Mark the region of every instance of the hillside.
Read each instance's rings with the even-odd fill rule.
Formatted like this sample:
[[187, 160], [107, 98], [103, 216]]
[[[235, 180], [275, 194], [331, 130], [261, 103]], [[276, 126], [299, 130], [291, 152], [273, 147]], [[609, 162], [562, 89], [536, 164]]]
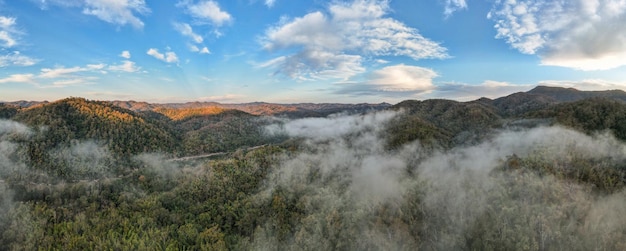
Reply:
[[141, 116], [134, 112], [114, 106], [106, 102], [88, 100], [80, 98], [68, 98], [51, 103], [35, 106], [19, 111], [12, 119], [35, 128], [42, 128], [42, 134], [37, 143], [32, 145], [30, 151], [34, 154], [40, 154], [45, 151], [60, 145], [68, 145], [75, 140], [94, 140], [109, 147], [111, 151], [123, 155], [131, 155], [143, 152], [172, 152], [176, 150], [177, 141], [175, 135], [167, 128], [157, 126], [152, 120]]
[[499, 126], [501, 118], [494, 107], [477, 102], [459, 102], [448, 100], [429, 100], [421, 101], [409, 100], [396, 104], [390, 108], [394, 110], [403, 110], [405, 113], [400, 116], [390, 124], [389, 132], [391, 135], [390, 144], [392, 147], [401, 145], [414, 140], [419, 140], [427, 144], [430, 142], [436, 142], [446, 147], [463, 143], [469, 143], [474, 142], [482, 137], [482, 135]]
[[310, 103], [288, 104], [279, 104], [260, 102], [237, 104], [223, 104], [215, 102], [199, 102], [177, 103], [153, 104], [144, 102], [126, 101], [112, 101], [111, 103], [117, 106], [127, 109], [135, 111], [184, 111], [208, 109], [237, 110], [245, 112], [253, 115], [266, 116], [283, 116], [292, 118], [313, 117], [322, 117], [337, 113], [362, 113], [381, 110], [392, 106], [386, 103], [374, 104], [346, 104], [332, 103], [318, 104]]
[[549, 118], [554, 119], [555, 123], [589, 133], [600, 133], [607, 130], [621, 140], [626, 140], [626, 103], [612, 99], [600, 97], [596, 97], [572, 102], [562, 103], [540, 110], [528, 113], [526, 117], [535, 118]]
[[376, 112], [360, 112], [359, 105], [346, 105], [334, 116], [322, 116], [326, 112], [343, 107], [335, 104], [307, 104], [312, 111], [307, 118], [272, 118], [207, 103], [190, 104], [168, 107], [127, 102], [136, 112], [108, 102], [71, 98], [24, 108], [12, 105], [0, 105], [5, 118], [0, 119], [0, 210], [0, 250], [431, 250], [623, 250], [626, 245], [626, 224], [624, 192], [626, 186], [626, 104], [614, 98], [594, 97], [570, 102], [535, 93], [516, 93], [505, 97], [462, 102], [446, 100], [407, 100]]
[[572, 88], [553, 87], [543, 86], [538, 86], [526, 93], [531, 94], [540, 95], [552, 98], [560, 102], [567, 102], [576, 101], [584, 99], [598, 97], [626, 101], [626, 92], [619, 90], [593, 91], [582, 91]]

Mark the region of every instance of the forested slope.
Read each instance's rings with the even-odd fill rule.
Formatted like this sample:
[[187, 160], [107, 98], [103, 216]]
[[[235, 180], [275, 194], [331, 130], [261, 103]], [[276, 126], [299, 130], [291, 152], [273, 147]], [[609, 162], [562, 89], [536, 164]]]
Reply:
[[[603, 97], [566, 101], [541, 94], [518, 93], [503, 98], [460, 102], [445, 100], [405, 101], [381, 111], [295, 119], [263, 117], [232, 109], [179, 108], [171, 110], [150, 109], [131, 111], [105, 102], [71, 98], [27, 108], [0, 104], [5, 116], [0, 122], [0, 250], [406, 250], [623, 250], [626, 246], [626, 105], [617, 99]], [[170, 161], [173, 156], [208, 153], [224, 150], [224, 155], [208, 159]], [[547, 121], [518, 127], [515, 121]], [[264, 145], [250, 150], [246, 147]]]

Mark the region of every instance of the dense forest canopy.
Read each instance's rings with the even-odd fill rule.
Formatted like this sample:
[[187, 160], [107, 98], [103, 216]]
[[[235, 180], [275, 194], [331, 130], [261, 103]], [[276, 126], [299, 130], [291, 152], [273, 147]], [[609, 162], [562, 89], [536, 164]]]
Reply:
[[[0, 106], [0, 250], [156, 250], [565, 250], [626, 250], [626, 109], [619, 92], [589, 92], [541, 87], [526, 93], [517, 93], [506, 97], [463, 102], [445, 100], [407, 101], [391, 106], [305, 104], [308, 112], [288, 113], [275, 117], [207, 104], [161, 106], [141, 102], [134, 111], [120, 106], [136, 104], [70, 98], [28, 107], [7, 103]], [[344, 113], [326, 115], [340, 106]]]

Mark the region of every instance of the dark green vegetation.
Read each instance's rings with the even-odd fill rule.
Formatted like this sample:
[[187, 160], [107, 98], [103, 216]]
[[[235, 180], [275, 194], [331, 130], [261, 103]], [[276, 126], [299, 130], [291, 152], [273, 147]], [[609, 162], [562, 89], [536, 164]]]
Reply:
[[[272, 119], [238, 109], [203, 103], [164, 106], [132, 102], [133, 110], [122, 108], [124, 104], [72, 98], [33, 106], [14, 104], [0, 106], [0, 250], [408, 250], [625, 250], [626, 244], [626, 106], [619, 91], [587, 93], [573, 90], [539, 87], [529, 92], [513, 94], [504, 98], [459, 102], [444, 100], [405, 101], [378, 112], [364, 113], [366, 105], [306, 105], [310, 110], [281, 115], [317, 117], [298, 120]], [[245, 106], [250, 111], [303, 107], [257, 103], [261, 107]], [[170, 158], [226, 152], [215, 158], [177, 161]], [[324, 117], [328, 111], [341, 108], [349, 115]]]

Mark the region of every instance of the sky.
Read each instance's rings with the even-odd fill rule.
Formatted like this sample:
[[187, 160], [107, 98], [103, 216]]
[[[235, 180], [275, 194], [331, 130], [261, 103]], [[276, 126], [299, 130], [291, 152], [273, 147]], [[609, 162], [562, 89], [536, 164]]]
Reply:
[[82, 97], [95, 100], [130, 100], [163, 103], [168, 102], [213, 101], [225, 103], [264, 102], [287, 103], [311, 102], [320, 103], [396, 103], [403, 100], [441, 98], [466, 101], [482, 97], [495, 98], [542, 85], [570, 87], [587, 90], [626, 89], [626, 0], [351, 0], [0, 0], [0, 101], [34, 100], [51, 101], [69, 97]]

